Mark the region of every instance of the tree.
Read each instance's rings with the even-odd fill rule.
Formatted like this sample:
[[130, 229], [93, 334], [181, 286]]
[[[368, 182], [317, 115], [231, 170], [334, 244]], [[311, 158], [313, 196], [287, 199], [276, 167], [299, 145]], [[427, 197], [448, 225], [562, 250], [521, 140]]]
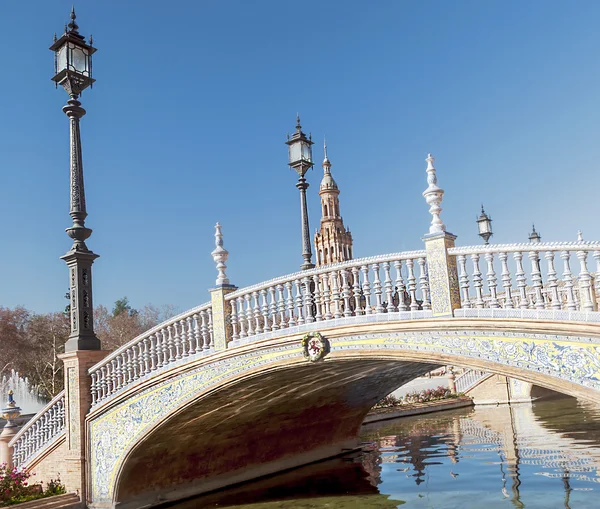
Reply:
[[22, 358], [20, 372], [26, 374], [33, 385], [37, 386], [41, 396], [50, 399], [64, 388], [63, 363], [57, 356], [64, 351], [64, 345], [68, 338], [70, 330], [68, 316], [61, 312], [38, 315], [32, 315], [26, 326], [26, 340], [27, 348]]
[[113, 318], [115, 318], [123, 313], [125, 313], [131, 317], [137, 315], [138, 312], [130, 306], [128, 302], [128, 298], [126, 296], [117, 300], [114, 305], [112, 312]]

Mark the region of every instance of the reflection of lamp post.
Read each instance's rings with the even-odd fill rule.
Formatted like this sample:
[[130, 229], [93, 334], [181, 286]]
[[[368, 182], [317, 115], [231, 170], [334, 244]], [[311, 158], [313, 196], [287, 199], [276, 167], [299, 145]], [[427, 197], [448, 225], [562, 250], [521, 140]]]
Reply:
[[13, 421], [21, 415], [21, 409], [16, 404], [13, 397], [13, 392], [11, 389], [8, 394], [8, 400], [6, 407], [2, 408], [2, 418], [7, 421], [1, 434], [0, 435], [0, 463], [6, 463], [8, 469], [13, 469], [13, 448], [8, 445], [17, 432], [17, 426]]
[[70, 322], [71, 332], [65, 347], [66, 352], [81, 350], [100, 350], [100, 342], [94, 333], [93, 324], [92, 279], [92, 264], [98, 256], [88, 249], [85, 243], [93, 231], [85, 226], [86, 210], [83, 173], [82, 152], [80, 132], [80, 120], [86, 113], [78, 99], [82, 92], [95, 81], [92, 77], [92, 55], [96, 50], [91, 44], [87, 44], [84, 37], [79, 34], [74, 8], [70, 14], [71, 20], [64, 33], [50, 48], [55, 54], [55, 76], [51, 79], [63, 87], [70, 97], [63, 109], [70, 122], [70, 214], [74, 224], [65, 231], [75, 241], [70, 251], [61, 258], [68, 264], [70, 275]]
[[297, 172], [300, 177], [296, 186], [300, 191], [301, 205], [302, 241], [304, 262], [301, 266], [302, 270], [312, 269], [316, 266], [311, 262], [312, 255], [309, 231], [309, 225], [306, 195], [306, 190], [309, 186], [304, 176], [309, 169], [313, 167], [311, 146], [313, 143], [310, 138], [306, 138], [305, 134], [301, 130], [300, 119], [297, 115], [296, 131], [290, 138], [288, 134], [287, 144], [289, 148], [289, 166]]
[[489, 244], [489, 239], [493, 234], [491, 225], [492, 221], [491, 217], [489, 217], [485, 212], [482, 204], [481, 210], [481, 214], [477, 220], [479, 232], [479, 236], [483, 238], [485, 242], [485, 244]]

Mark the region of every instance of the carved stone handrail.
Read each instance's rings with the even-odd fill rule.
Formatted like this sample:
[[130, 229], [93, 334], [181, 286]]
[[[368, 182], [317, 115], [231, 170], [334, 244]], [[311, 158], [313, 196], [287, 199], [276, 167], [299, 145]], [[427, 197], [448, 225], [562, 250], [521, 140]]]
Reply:
[[465, 255], [490, 253], [513, 252], [517, 251], [522, 252], [526, 252], [535, 251], [539, 252], [552, 251], [600, 251], [600, 241], [573, 241], [571, 242], [561, 242], [527, 243], [493, 244], [457, 247], [449, 248], [447, 252], [451, 255]]
[[156, 326], [135, 338], [89, 369], [91, 379], [92, 407], [134, 382], [154, 372], [170, 366], [190, 357], [207, 354], [214, 350], [212, 324], [212, 308], [209, 302], [182, 313]]
[[43, 408], [27, 423], [22, 428], [13, 438], [8, 445], [14, 447], [13, 456], [15, 466], [19, 467], [22, 466], [34, 456], [46, 448], [65, 431], [65, 391], [62, 391]]
[[463, 373], [456, 377], [455, 384], [457, 393], [467, 393], [471, 389], [482, 381], [493, 375], [488, 372], [477, 370], [472, 369], [468, 369]]
[[355, 316], [408, 311], [431, 310], [430, 296], [426, 257], [426, 251], [421, 250], [361, 258], [294, 273], [238, 290], [224, 296], [231, 305], [232, 340], [234, 345], [245, 338], [283, 329], [288, 329], [305, 324]]
[[[592, 314], [598, 310], [597, 297], [600, 291], [600, 242], [576, 241], [578, 242], [557, 242], [506, 244], [460, 247], [455, 247], [448, 250], [449, 255], [456, 257], [461, 298], [461, 310], [484, 309], [512, 309], [544, 311], [579, 311]], [[589, 253], [596, 262], [596, 271], [591, 273], [588, 264]], [[579, 273], [573, 273], [572, 261], [579, 262]]]

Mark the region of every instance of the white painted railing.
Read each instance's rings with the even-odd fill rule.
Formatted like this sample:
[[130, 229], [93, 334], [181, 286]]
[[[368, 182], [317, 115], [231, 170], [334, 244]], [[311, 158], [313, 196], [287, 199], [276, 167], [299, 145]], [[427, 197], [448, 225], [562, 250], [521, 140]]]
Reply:
[[[593, 277], [600, 272], [600, 242], [587, 242], [581, 241], [568, 243], [506, 244], [450, 248], [448, 254], [456, 256], [461, 294], [461, 309], [518, 309], [591, 312], [597, 310], [597, 294], [600, 294], [600, 278]], [[588, 267], [588, 258], [591, 254], [596, 263], [596, 274], [591, 273]], [[572, 264], [575, 259], [580, 263], [578, 273], [573, 272]], [[562, 267], [556, 266], [561, 262]]]
[[158, 325], [119, 348], [89, 370], [91, 378], [92, 407], [136, 381], [166, 367], [182, 362], [186, 362], [189, 358], [209, 353], [214, 349], [213, 340], [212, 311], [210, 302], [179, 315]]
[[14, 447], [13, 454], [13, 460], [16, 467], [22, 467], [35, 455], [45, 449], [63, 434], [65, 430], [65, 392], [63, 391], [54, 398], [19, 431], [11, 441], [10, 445]]
[[231, 302], [231, 323], [233, 331], [232, 339], [234, 343], [238, 340], [260, 334], [314, 322], [326, 321], [339, 318], [402, 311], [430, 310], [431, 306], [426, 261], [426, 252], [422, 250], [351, 260], [289, 275], [236, 291], [226, 296], [226, 300]]
[[472, 388], [479, 383], [492, 375], [491, 373], [478, 370], [468, 369], [463, 373], [455, 378], [455, 385], [457, 393], [461, 393], [465, 394]]

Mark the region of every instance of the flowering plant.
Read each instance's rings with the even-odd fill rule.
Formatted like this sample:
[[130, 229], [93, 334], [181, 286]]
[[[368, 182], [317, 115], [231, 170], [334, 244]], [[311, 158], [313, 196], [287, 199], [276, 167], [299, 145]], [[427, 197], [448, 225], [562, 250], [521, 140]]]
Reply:
[[6, 463], [2, 463], [0, 466], [0, 501], [7, 501], [12, 499], [12, 498], [25, 496], [31, 491], [28, 485], [28, 480], [31, 475], [27, 472], [14, 467], [10, 469]]

